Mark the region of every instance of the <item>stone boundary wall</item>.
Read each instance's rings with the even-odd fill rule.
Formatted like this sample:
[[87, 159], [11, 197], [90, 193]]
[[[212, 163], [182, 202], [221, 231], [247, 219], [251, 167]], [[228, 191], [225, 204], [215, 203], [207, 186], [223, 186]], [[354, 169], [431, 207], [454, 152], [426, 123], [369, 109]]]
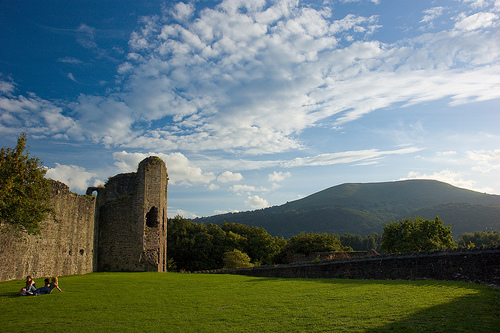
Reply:
[[[6, 233], [0, 230], [0, 281], [16, 279], [24, 279], [28, 274], [36, 278], [80, 274], [85, 274], [93, 271], [94, 253], [94, 230], [95, 198], [90, 196], [84, 196], [76, 194], [70, 191], [67, 185], [60, 182], [52, 181], [51, 205], [56, 211], [56, 222], [51, 216], [46, 219], [42, 225], [41, 235], [24, 235], [19, 238], [12, 233]], [[0, 229], [7, 228], [0, 224]]]
[[299, 264], [268, 266], [225, 270], [201, 271], [200, 273], [234, 274], [261, 277], [296, 278], [336, 278], [359, 279], [377, 279], [381, 280], [392, 279], [405, 279], [414, 280], [419, 279], [452, 280], [491, 284], [500, 286], [500, 247], [492, 247], [488, 248], [465, 249], [446, 251], [430, 251], [393, 255], [388, 255], [359, 259], [344, 259], [321, 262], [316, 264]]

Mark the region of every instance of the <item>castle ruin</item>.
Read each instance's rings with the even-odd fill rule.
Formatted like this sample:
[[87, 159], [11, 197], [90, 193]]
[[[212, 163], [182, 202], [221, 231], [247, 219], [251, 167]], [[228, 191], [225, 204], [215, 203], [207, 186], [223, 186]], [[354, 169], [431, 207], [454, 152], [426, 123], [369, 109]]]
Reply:
[[167, 270], [167, 197], [168, 177], [165, 163], [159, 157], [148, 157], [139, 164], [137, 172], [122, 174], [111, 177], [104, 186], [88, 188], [87, 195], [83, 196], [71, 192], [65, 184], [53, 180], [51, 203], [56, 212], [56, 221], [49, 217], [43, 222], [41, 235], [25, 235], [19, 238], [4, 225], [0, 225], [0, 281], [25, 278], [28, 274], [36, 277], [84, 274], [96, 271], [156, 271], [163, 272]]

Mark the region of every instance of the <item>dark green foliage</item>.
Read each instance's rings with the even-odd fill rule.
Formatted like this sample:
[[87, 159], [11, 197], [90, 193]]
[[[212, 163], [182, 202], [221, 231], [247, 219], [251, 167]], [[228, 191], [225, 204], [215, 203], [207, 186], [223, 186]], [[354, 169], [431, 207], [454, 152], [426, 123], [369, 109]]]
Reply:
[[26, 232], [29, 234], [40, 234], [41, 223], [49, 213], [55, 214], [53, 210], [49, 205], [50, 185], [50, 181], [44, 177], [46, 171], [38, 158], [30, 157], [26, 145], [27, 137], [24, 132], [17, 140], [17, 146], [13, 149], [4, 147], [0, 149], [0, 221], [11, 226], [18, 232]]
[[433, 220], [424, 220], [420, 217], [416, 217], [415, 220], [409, 219], [403, 219], [399, 221], [395, 221], [386, 225], [383, 232], [381, 249], [391, 253], [420, 251], [438, 249], [454, 248], [456, 246], [451, 235], [451, 226], [444, 226], [442, 221], [437, 217]]
[[341, 244], [344, 246], [350, 246], [353, 250], [358, 251], [367, 251], [372, 249], [379, 250], [381, 244], [382, 236], [377, 234], [378, 233], [374, 233], [363, 237], [360, 235], [349, 234], [345, 234], [340, 237]]
[[457, 244], [462, 247], [477, 246], [496, 246], [500, 245], [500, 232], [496, 231], [478, 231], [473, 233], [465, 233], [461, 235], [458, 239]]
[[422, 216], [429, 219], [438, 215], [451, 223], [456, 234], [481, 230], [500, 230], [500, 196], [481, 193], [455, 187], [445, 183], [431, 180], [409, 180], [393, 182], [358, 184], [343, 184], [326, 189], [299, 200], [289, 202], [283, 205], [255, 211], [218, 215], [195, 220], [196, 222], [213, 223], [219, 225], [224, 221], [256, 226], [265, 228], [270, 234], [289, 238], [301, 232], [348, 234], [357, 234], [364, 236], [375, 233], [381, 233], [385, 222], [395, 219], [396, 220], [409, 216]]
[[329, 252], [344, 251], [344, 248], [338, 238], [335, 234], [319, 233], [301, 233], [290, 238], [287, 245], [286, 249], [295, 253], [303, 254], [308, 255], [312, 253], [319, 252]]
[[167, 252], [169, 257], [176, 263], [177, 269], [186, 270], [198, 270], [216, 268], [222, 266], [222, 255], [229, 247], [226, 249], [219, 244], [224, 241], [217, 232], [219, 228], [214, 225], [197, 224], [178, 216], [173, 219], [168, 219], [167, 231]]
[[500, 205], [489, 205], [462, 203], [447, 203], [423, 208], [412, 212], [411, 216], [420, 216], [423, 218], [432, 218], [437, 215], [443, 220], [450, 221], [453, 227], [453, 234], [456, 236], [465, 233], [470, 233], [479, 230], [495, 230], [500, 231]]
[[285, 238], [272, 237], [264, 228], [256, 227], [250, 227], [246, 225], [234, 223], [229, 223], [223, 222], [221, 228], [223, 230], [227, 233], [228, 237], [238, 237], [235, 241], [236, 248], [240, 249], [251, 257], [253, 262], [264, 264], [272, 264], [276, 255], [279, 253], [286, 244]]
[[249, 255], [253, 263], [260, 263], [269, 264], [273, 263], [274, 257], [279, 253], [286, 242], [284, 239], [270, 236], [263, 228], [251, 227], [239, 224], [223, 224], [222, 228], [214, 224], [207, 225], [195, 223], [188, 219], [184, 219], [180, 215], [172, 219], [168, 219], [167, 248], [168, 255], [175, 263], [179, 270], [193, 271], [222, 268], [224, 265], [223, 259], [225, 253], [236, 249]]

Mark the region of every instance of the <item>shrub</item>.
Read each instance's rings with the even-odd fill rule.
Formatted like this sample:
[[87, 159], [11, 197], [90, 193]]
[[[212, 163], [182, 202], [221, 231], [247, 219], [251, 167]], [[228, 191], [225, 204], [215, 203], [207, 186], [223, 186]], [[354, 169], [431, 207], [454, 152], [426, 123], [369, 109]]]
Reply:
[[224, 268], [237, 268], [250, 267], [254, 266], [250, 263], [250, 258], [247, 254], [235, 249], [236, 250], [229, 251], [225, 253], [224, 254], [223, 260], [224, 264]]

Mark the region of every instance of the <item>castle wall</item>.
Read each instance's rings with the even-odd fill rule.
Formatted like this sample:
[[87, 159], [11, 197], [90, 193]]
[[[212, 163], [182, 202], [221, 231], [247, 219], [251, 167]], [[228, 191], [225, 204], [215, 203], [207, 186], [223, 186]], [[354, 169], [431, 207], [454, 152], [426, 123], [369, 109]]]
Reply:
[[140, 176], [140, 187], [139, 191], [144, 199], [143, 205], [144, 209], [143, 214], [144, 223], [143, 246], [143, 251], [141, 261], [144, 266], [144, 270], [151, 271], [166, 271], [167, 249], [166, 236], [167, 232], [166, 228], [167, 212], [167, 188], [168, 180], [165, 163], [158, 158], [153, 157], [145, 160], [140, 163], [138, 173]]
[[[120, 174], [110, 178], [105, 186], [92, 187], [87, 190], [87, 197], [70, 192], [67, 185], [54, 181], [50, 201], [51, 206], [55, 209], [57, 222], [50, 216], [43, 223], [43, 228], [40, 235], [24, 235], [17, 237], [4, 226], [0, 225], [0, 280], [22, 279], [29, 275], [39, 277], [83, 274], [95, 271], [166, 271], [166, 226], [168, 177], [165, 164], [159, 157], [148, 157], [140, 163], [137, 173]], [[91, 196], [96, 191], [97, 197]]]
[[95, 198], [88, 196], [82, 196], [71, 192], [65, 184], [53, 181], [52, 191], [50, 202], [56, 213], [57, 222], [50, 216], [42, 223], [42, 230], [40, 235], [24, 235], [20, 238], [16, 237], [12, 232], [4, 234], [5, 226], [0, 226], [4, 230], [0, 230], [0, 280], [23, 279], [28, 275], [38, 278], [42, 277], [84, 274], [93, 272], [94, 238], [94, 228]]
[[97, 198], [98, 215], [97, 219], [98, 239], [97, 271], [166, 271], [166, 232], [167, 186], [168, 180], [165, 163], [157, 157], [149, 157], [140, 163], [137, 173], [120, 174], [109, 179], [104, 188], [97, 189], [98, 193]]
[[99, 207], [98, 247], [97, 266], [97, 271], [140, 271], [141, 269], [137, 265], [140, 259], [141, 255], [143, 231], [142, 224], [142, 220], [134, 218], [137, 214], [137, 200], [132, 194], [121, 197], [111, 201]]
[[495, 248], [473, 249], [469, 250], [465, 249], [446, 251], [433, 251], [375, 257], [360, 259], [349, 259], [328, 261], [315, 264], [301, 264], [266, 266], [228, 270], [206, 271], [212, 273], [227, 273], [261, 277], [298, 278], [337, 278], [360, 279], [423, 279], [450, 280], [492, 284], [500, 286], [500, 247]]

